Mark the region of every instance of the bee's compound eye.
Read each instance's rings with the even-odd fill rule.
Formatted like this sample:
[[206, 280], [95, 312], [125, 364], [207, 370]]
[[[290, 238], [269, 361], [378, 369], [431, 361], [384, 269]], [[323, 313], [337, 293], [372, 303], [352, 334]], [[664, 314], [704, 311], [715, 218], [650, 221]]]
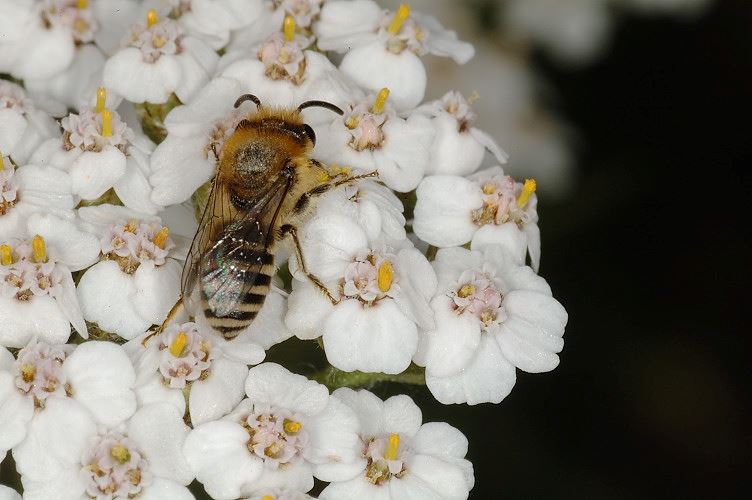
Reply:
[[314, 130], [307, 124], [303, 124], [305, 134], [307, 135], [315, 147], [316, 142], [316, 138]]

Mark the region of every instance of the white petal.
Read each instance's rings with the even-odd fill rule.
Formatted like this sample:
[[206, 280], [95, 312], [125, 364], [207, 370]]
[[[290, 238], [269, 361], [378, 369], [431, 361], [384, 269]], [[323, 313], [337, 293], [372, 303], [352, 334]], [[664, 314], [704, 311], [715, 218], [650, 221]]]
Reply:
[[233, 500], [241, 496], [241, 489], [257, 480], [262, 473], [263, 463], [248, 452], [246, 445], [248, 434], [238, 423], [221, 420], [205, 423], [195, 428], [188, 436], [185, 442], [184, 451], [187, 460], [196, 477], [204, 486], [208, 494], [217, 499]]
[[534, 292], [520, 290], [509, 293], [505, 298], [503, 304], [510, 316], [502, 325], [502, 330], [497, 339], [504, 354], [514, 365], [525, 371], [532, 372], [550, 371], [558, 365], [559, 359], [556, 354], [562, 350], [564, 328], [567, 322], [567, 313], [558, 301], [547, 295]]
[[323, 340], [327, 358], [332, 365], [344, 371], [380, 372], [394, 374], [405, 371], [417, 349], [418, 337], [416, 324], [408, 319], [392, 300], [386, 299], [371, 307], [364, 307], [358, 300], [346, 299], [339, 303], [325, 321]]
[[0, 346], [0, 370], [10, 371], [15, 361], [13, 354], [9, 350], [4, 347]]
[[135, 379], [135, 374], [130, 361], [122, 348], [116, 344], [109, 342], [90, 341], [78, 346], [71, 355], [67, 357], [63, 365], [63, 369], [73, 390], [73, 398], [90, 410], [98, 422], [109, 427], [113, 427], [128, 419], [136, 409], [136, 396], [132, 389]]
[[[353, 254], [358, 250], [366, 247], [368, 243], [364, 232], [357, 223], [344, 215], [334, 214], [328, 214], [324, 216], [314, 218], [304, 225], [299, 234], [300, 239], [308, 271], [316, 276], [325, 283], [343, 277], [346, 266], [351, 262]], [[290, 267], [293, 273], [297, 273], [297, 259], [291, 256]], [[296, 275], [297, 279], [304, 280], [308, 278]]]
[[[23, 498], [27, 500], [47, 500], [51, 499], [60, 500], [82, 500], [88, 497], [84, 496], [86, 486], [80, 477], [80, 464], [70, 464], [61, 471], [56, 477], [47, 479], [42, 481], [33, 481], [27, 476], [21, 477], [24, 493]], [[0, 499], [3, 499], [2, 494], [0, 494]]]
[[430, 148], [434, 135], [434, 130], [430, 120], [425, 116], [418, 114], [413, 114], [406, 121], [398, 119], [389, 120], [383, 127], [385, 140], [381, 149], [374, 150], [373, 155], [379, 174], [379, 178], [390, 188], [400, 192], [407, 192], [416, 188], [422, 179], [430, 158]]
[[244, 383], [248, 373], [248, 369], [246, 365], [226, 359], [220, 358], [213, 361], [210, 373], [207, 379], [194, 381], [191, 386], [189, 400], [189, 411], [192, 424], [196, 426], [211, 420], [215, 420], [229, 413], [240, 401], [244, 395]]
[[283, 321], [288, 308], [287, 304], [287, 300], [283, 295], [272, 290], [266, 297], [262, 308], [247, 330], [241, 333], [244, 340], [246, 339], [267, 349], [293, 336], [293, 334], [288, 328]]
[[[384, 432], [382, 428], [383, 421], [382, 414], [384, 403], [382, 400], [369, 391], [365, 390], [356, 391], [347, 387], [343, 387], [335, 390], [331, 395], [340, 400], [355, 412], [359, 422], [362, 436], [370, 437], [379, 435]], [[418, 422], [418, 427], [420, 426], [420, 422]]]
[[355, 0], [350, 2], [340, 1], [329, 1], [324, 4], [321, 11], [319, 22], [314, 23], [314, 30], [318, 38], [318, 45], [323, 50], [334, 50], [343, 52], [358, 44], [357, 42], [363, 39], [363, 35], [373, 31], [376, 27], [382, 11], [380, 6], [371, 0]]
[[481, 269], [484, 262], [484, 255], [478, 251], [471, 251], [462, 247], [450, 247], [439, 249], [433, 262], [437, 278], [437, 291], [442, 292], [450, 290], [457, 285], [458, 279], [465, 270], [477, 268]]
[[515, 367], [504, 357], [496, 341], [488, 335], [483, 335], [475, 356], [461, 373], [446, 377], [436, 377], [426, 373], [426, 385], [437, 400], [443, 404], [452, 404], [467, 403], [471, 405], [488, 402], [498, 404], [510, 393], [516, 381]]
[[21, 495], [14, 490], [4, 485], [0, 485], [0, 500], [22, 500]]
[[416, 452], [423, 455], [433, 455], [439, 457], [449, 456], [459, 458], [464, 458], [468, 450], [468, 441], [464, 434], [454, 427], [444, 422], [429, 422], [421, 426], [411, 442], [411, 445]]
[[397, 433], [410, 436], [414, 436], [420, 428], [422, 421], [422, 413], [420, 409], [409, 396], [403, 394], [390, 397], [384, 401], [381, 417], [381, 433]]
[[89, 444], [89, 439], [96, 434], [96, 425], [90, 413], [79, 403], [69, 398], [50, 397], [46, 400], [44, 409], [33, 418], [29, 426], [26, 439], [12, 451], [18, 472], [34, 481], [52, 480], [72, 464], [78, 464], [84, 451]]
[[194, 495], [183, 485], [171, 480], [156, 476], [145, 490], [137, 496], [141, 500], [195, 500]]
[[481, 335], [480, 322], [476, 317], [470, 314], [457, 314], [452, 308], [452, 300], [443, 294], [433, 300], [431, 304], [436, 315], [435, 322], [435, 328], [425, 333], [425, 359], [426, 373], [436, 377], [444, 377], [457, 374], [469, 364], [479, 345]]
[[415, 207], [413, 227], [415, 234], [423, 240], [433, 245], [441, 247], [458, 246], [470, 241], [478, 227], [472, 222], [471, 215], [472, 210], [481, 207], [483, 203], [481, 191], [475, 183], [464, 178], [452, 176], [431, 176], [425, 178], [417, 188], [417, 202]]
[[467, 499], [470, 487], [467, 482], [463, 469], [455, 464], [430, 456], [424, 455], [414, 455], [408, 462], [406, 466], [410, 474], [419, 478], [432, 488], [436, 493], [440, 493], [442, 499], [451, 500], [462, 500]]
[[9, 347], [22, 348], [35, 336], [40, 340], [52, 344], [61, 344], [66, 342], [70, 336], [70, 324], [55, 300], [48, 296], [38, 296], [29, 301], [20, 301], [12, 297], [0, 297], [0, 324], [4, 325], [0, 330], [0, 345]]
[[419, 500], [443, 500], [443, 496], [432, 489], [430, 485], [413, 474], [406, 474], [405, 476], [391, 480], [386, 485], [392, 498], [407, 498]]
[[310, 439], [310, 446], [305, 452], [305, 459], [315, 464], [338, 466], [340, 468], [314, 468], [314, 474], [320, 479], [327, 481], [343, 480], [350, 479], [356, 473], [363, 469], [365, 462], [362, 457], [362, 443], [359, 436], [360, 427], [357, 416], [354, 411], [337, 398], [329, 398], [326, 408], [320, 413], [306, 423]]
[[173, 138], [168, 135], [167, 139], [158, 145], [151, 157], [151, 169], [153, 173], [149, 179], [154, 188], [152, 195], [152, 202], [162, 206], [167, 206], [188, 200], [196, 189], [211, 179], [214, 173], [214, 161], [209, 159], [205, 151], [206, 143], [197, 137], [179, 137]]
[[422, 253], [414, 248], [406, 248], [398, 252], [397, 263], [400, 275], [399, 285], [402, 292], [394, 299], [406, 315], [420, 326], [425, 329], [434, 327], [434, 313], [429, 305], [429, 301], [436, 291], [436, 276], [431, 265]]
[[105, 146], [100, 152], [84, 151], [73, 163], [70, 168], [73, 193], [86, 200], [93, 200], [99, 197], [114, 185], [126, 173], [126, 157], [120, 150], [112, 146]]
[[4, 155], [11, 155], [15, 157], [14, 150], [21, 138], [27, 126], [27, 121], [19, 111], [12, 109], [5, 108], [0, 110], [0, 148]]
[[17, 169], [15, 174], [19, 183], [19, 188], [23, 191], [25, 200], [38, 207], [53, 209], [72, 209], [75, 204], [72, 194], [72, 182], [68, 173], [55, 167], [49, 166], [26, 165]]
[[27, 426], [34, 414], [34, 406], [32, 398], [21, 394], [17, 389], [12, 375], [5, 371], [0, 371], [0, 427], [2, 431], [0, 434], [0, 455], [14, 447], [23, 440], [26, 435]]
[[308, 282], [293, 281], [293, 290], [288, 300], [288, 307], [285, 319], [285, 324], [299, 339], [313, 339], [319, 337], [323, 334], [323, 323], [334, 307], [329, 299], [317, 288]]
[[398, 500], [391, 496], [389, 489], [377, 486], [367, 481], [363, 474], [351, 480], [343, 482], [335, 482], [331, 483], [323, 490], [319, 496], [319, 500], [341, 500], [348, 499], [371, 500]]
[[164, 384], [161, 374], [154, 373], [140, 384], [136, 388], [136, 394], [139, 407], [144, 407], [151, 404], [158, 403], [167, 403], [173, 406], [181, 416], [185, 414], [186, 403], [184, 393], [179, 389], [173, 389]]
[[140, 266], [133, 275], [135, 288], [135, 294], [132, 303], [139, 316], [151, 324], [161, 324], [170, 310], [180, 298], [180, 279], [182, 271], [182, 267], [175, 259], [167, 258], [164, 264], [160, 266]]
[[501, 247], [513, 261], [519, 265], [524, 265], [527, 252], [527, 237], [525, 233], [519, 229], [516, 224], [512, 222], [499, 225], [495, 225], [491, 224], [480, 227], [475, 233], [472, 238], [471, 249], [476, 250], [482, 250], [486, 248], [494, 246]]
[[139, 450], [143, 451], [149, 463], [150, 470], [157, 476], [173, 480], [181, 484], [187, 485], [195, 478], [182, 452], [183, 446], [189, 430], [183, 421], [182, 416], [173, 406], [165, 403], [144, 406], [136, 412], [128, 423], [128, 436], [136, 442]]
[[83, 317], [83, 313], [77, 295], [77, 291], [71, 273], [61, 265], [63, 274], [61, 281], [61, 292], [55, 299], [59, 309], [65, 317], [80, 335], [83, 339], [88, 339], [88, 332], [86, 324]]
[[304, 461], [289, 463], [287, 467], [274, 469], [269, 467], [265, 467], [260, 477], [251, 484], [245, 485], [242, 491], [244, 496], [248, 495], [260, 489], [268, 489], [285, 487], [298, 491], [308, 491], [312, 489], [314, 485], [313, 476], [311, 470], [311, 465]]
[[52, 27], [48, 29], [41, 28], [41, 22], [38, 28], [29, 30], [26, 34], [27, 39], [24, 48], [23, 56], [18, 62], [14, 69], [14, 75], [21, 79], [39, 79], [48, 78], [64, 70], [72, 61], [75, 51], [75, 46], [69, 30], [61, 27]]
[[138, 161], [132, 156], [128, 156], [126, 162], [126, 170], [124, 175], [117, 181], [113, 185], [115, 192], [124, 205], [135, 210], [152, 215], [157, 213], [161, 207], [151, 201], [152, 188], [148, 180], [149, 171], [141, 168], [137, 165]]
[[314, 415], [322, 411], [326, 406], [329, 394], [326, 387], [301, 375], [291, 373], [283, 367], [275, 363], [264, 363], [250, 369], [245, 386], [246, 393], [251, 401], [255, 404], [259, 403], [272, 405], [309, 415]]
[[134, 47], [127, 47], [109, 58], [103, 70], [103, 80], [106, 87], [111, 88], [128, 100], [135, 103], [148, 102], [157, 104], [164, 103], [179, 85], [182, 71], [175, 57], [169, 56], [163, 56], [153, 63], [147, 63], [143, 61], [141, 51]]

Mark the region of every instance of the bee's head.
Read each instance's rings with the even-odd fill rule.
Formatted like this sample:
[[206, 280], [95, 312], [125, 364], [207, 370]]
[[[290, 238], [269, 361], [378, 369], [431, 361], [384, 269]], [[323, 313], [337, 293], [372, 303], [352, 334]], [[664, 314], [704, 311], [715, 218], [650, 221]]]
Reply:
[[310, 142], [311, 147], [315, 146], [316, 140], [315, 132], [309, 124], [304, 123], [300, 112], [304, 109], [310, 107], [322, 107], [341, 115], [345, 114], [339, 107], [329, 102], [317, 100], [306, 101], [293, 110], [286, 109], [271, 109], [261, 105], [261, 101], [253, 94], [244, 94], [237, 99], [234, 107], [237, 108], [246, 101], [252, 101], [258, 108], [258, 113], [249, 119], [242, 120], [236, 128], [255, 127], [282, 131], [292, 135], [297, 142], [306, 143]]

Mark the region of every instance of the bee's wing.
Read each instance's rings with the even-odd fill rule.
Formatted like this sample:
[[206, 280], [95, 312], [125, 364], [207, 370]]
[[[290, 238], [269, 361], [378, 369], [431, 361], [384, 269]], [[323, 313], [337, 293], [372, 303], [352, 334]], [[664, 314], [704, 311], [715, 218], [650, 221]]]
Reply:
[[[255, 283], [257, 275], [261, 272], [264, 261], [248, 259], [248, 253], [264, 252], [272, 240], [276, 217], [290, 187], [291, 179], [281, 176], [256, 196], [246, 210], [235, 213], [230, 204], [225, 203], [226, 189], [217, 183], [214, 187], [206, 209], [213, 213], [203, 215], [201, 229], [195, 239], [207, 238], [211, 241], [200, 239], [198, 243], [194, 240], [197, 254], [194, 259], [193, 245], [189, 256], [191, 268], [186, 267], [183, 280], [186, 285], [183, 292], [190, 295], [195, 284], [199, 281], [212, 313], [219, 317], [227, 316], [234, 312], [239, 304]], [[223, 224], [212, 228], [212, 224]]]

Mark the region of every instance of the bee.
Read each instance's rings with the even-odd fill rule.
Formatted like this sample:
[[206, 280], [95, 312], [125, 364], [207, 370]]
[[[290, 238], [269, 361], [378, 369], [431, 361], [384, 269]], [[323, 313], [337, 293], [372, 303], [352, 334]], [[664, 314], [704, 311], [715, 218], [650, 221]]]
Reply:
[[[323, 107], [341, 115], [343, 111], [333, 104], [322, 101], [307, 101], [296, 108], [285, 109], [263, 106], [258, 98], [248, 93], [236, 99], [235, 109], [248, 100], [256, 104], [256, 110], [240, 121], [232, 135], [227, 139], [220, 154], [208, 201], [192, 244], [182, 273], [180, 301], [193, 316], [201, 309], [209, 325], [227, 339], [234, 338], [252, 323], [261, 309], [269, 292], [276, 269], [274, 255], [278, 244], [290, 236], [301, 270], [332, 302], [336, 301], [321, 281], [307, 270], [298, 235], [297, 227], [311, 211], [316, 198], [333, 188], [366, 177], [376, 176], [376, 172], [355, 176], [339, 175], [332, 177], [323, 165], [309, 156], [316, 142], [313, 129], [303, 121], [301, 111], [308, 107]], [[171, 321], [172, 311], [163, 325]]]

